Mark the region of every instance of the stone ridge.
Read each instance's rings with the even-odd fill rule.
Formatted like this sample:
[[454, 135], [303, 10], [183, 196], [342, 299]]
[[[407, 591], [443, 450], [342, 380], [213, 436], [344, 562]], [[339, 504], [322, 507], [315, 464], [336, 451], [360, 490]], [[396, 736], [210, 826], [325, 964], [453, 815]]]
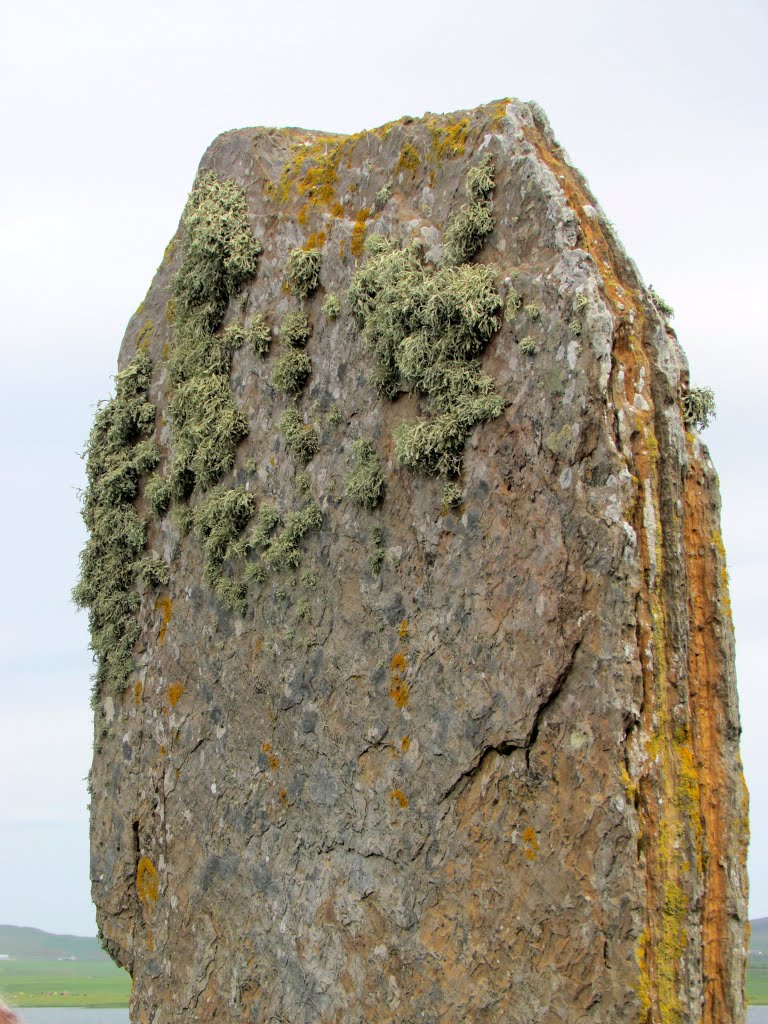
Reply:
[[128, 325], [118, 364], [129, 382], [142, 370], [140, 435], [115, 398], [103, 422], [121, 427], [105, 459], [99, 434], [91, 439], [94, 525], [110, 559], [126, 549], [108, 525], [131, 512], [131, 556], [105, 601], [86, 554], [80, 588], [103, 651], [112, 629], [122, 655], [96, 683], [92, 813], [92, 889], [105, 948], [133, 974], [133, 1021], [447, 1022], [592, 1022], [596, 1024], [740, 1024], [744, 1020], [747, 800], [740, 768], [732, 631], [715, 470], [686, 413], [688, 366], [659, 299], [646, 289], [580, 174], [571, 167], [538, 106], [505, 99], [470, 111], [401, 120], [354, 136], [261, 127], [225, 133], [204, 154], [189, 203], [145, 300]]

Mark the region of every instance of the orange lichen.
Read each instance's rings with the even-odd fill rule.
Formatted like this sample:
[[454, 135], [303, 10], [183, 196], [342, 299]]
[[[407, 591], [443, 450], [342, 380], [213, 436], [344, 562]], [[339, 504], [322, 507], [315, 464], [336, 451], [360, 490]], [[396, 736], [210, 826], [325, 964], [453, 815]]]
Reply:
[[345, 257], [346, 240], [342, 237], [339, 241], [339, 258], [343, 261]]
[[325, 231], [317, 231], [310, 234], [303, 246], [303, 250], [308, 250], [322, 248], [326, 241], [326, 235]]
[[412, 144], [406, 143], [402, 148], [395, 170], [396, 175], [402, 171], [407, 171], [411, 173], [415, 173], [419, 165], [419, 156]]
[[134, 695], [134, 701], [136, 705], [140, 705], [141, 703], [143, 691], [143, 685], [140, 679], [135, 684], [133, 689]]
[[370, 215], [370, 208], [361, 208], [355, 216], [355, 222], [353, 227], [350, 246], [352, 254], [356, 257], [360, 257], [363, 253], [366, 229], [366, 223]]
[[263, 742], [261, 749], [262, 753], [266, 754], [270, 770], [275, 771], [280, 767], [280, 761], [276, 755], [272, 752], [272, 748], [270, 742]]
[[428, 121], [427, 125], [432, 136], [432, 150], [433, 158], [439, 162], [446, 158], [451, 159], [464, 154], [469, 126], [469, 120], [465, 117], [453, 122], [444, 123], [437, 118], [433, 118]]
[[398, 652], [393, 656], [390, 667], [390, 674], [389, 695], [398, 707], [405, 707], [408, 702], [408, 684], [402, 676], [407, 669], [407, 658], [402, 653]]
[[146, 907], [152, 907], [157, 902], [159, 893], [159, 881], [157, 871], [150, 859], [143, 855], [139, 860], [137, 867], [136, 880], [137, 893], [140, 900]]
[[408, 619], [403, 619], [399, 627], [398, 631], [398, 635], [401, 640], [405, 640], [408, 636]]
[[401, 743], [401, 750], [406, 753], [410, 747], [410, 739], [407, 735], [402, 738]]
[[525, 828], [523, 835], [524, 845], [523, 853], [527, 860], [534, 861], [539, 850], [539, 844], [535, 830], [530, 826]]
[[169, 685], [167, 689], [167, 694], [170, 705], [173, 707], [177, 704], [184, 692], [184, 687], [182, 683], [177, 681]]
[[390, 667], [391, 672], [399, 674], [407, 669], [407, 659], [405, 655], [399, 652], [393, 656]]
[[400, 789], [393, 789], [390, 793], [389, 798], [391, 802], [395, 802], [402, 808], [408, 807], [410, 801]]
[[158, 642], [161, 646], [164, 642], [169, 622], [170, 623], [172, 615], [172, 604], [171, 599], [167, 596], [161, 596], [156, 601], [155, 608], [162, 612], [162, 621], [160, 629], [158, 633]]

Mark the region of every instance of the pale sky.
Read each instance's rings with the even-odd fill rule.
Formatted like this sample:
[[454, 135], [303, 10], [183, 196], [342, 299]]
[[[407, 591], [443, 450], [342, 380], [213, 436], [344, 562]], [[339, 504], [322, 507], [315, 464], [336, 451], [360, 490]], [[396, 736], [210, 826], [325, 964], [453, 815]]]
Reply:
[[693, 382], [715, 388], [719, 417], [704, 436], [720, 475], [736, 634], [745, 768], [752, 799], [751, 917], [768, 915], [768, 686], [768, 570], [765, 394], [768, 366], [766, 169], [768, 165], [768, 7], [763, 0], [734, 0], [728, 5], [697, 0], [650, 0], [640, 5], [611, 0], [457, 3], [450, 0], [395, 0], [377, 7], [347, 0], [285, 3], [137, 0], [125, 6], [90, 0], [5, 5], [0, 13], [0, 341], [2, 356], [0, 411], [4, 497], [0, 511], [3, 579], [0, 626], [0, 922], [89, 935], [96, 929], [89, 895], [86, 776], [90, 761], [90, 660], [85, 614], [76, 614], [69, 597], [84, 536], [77, 497], [85, 479], [80, 458], [97, 400], [108, 397], [124, 327], [143, 297], [175, 227], [202, 152], [220, 131], [251, 125], [289, 125], [351, 133], [409, 114], [458, 110], [509, 95], [540, 102], [573, 162], [583, 171], [641, 273], [676, 308], [675, 327], [690, 360]]

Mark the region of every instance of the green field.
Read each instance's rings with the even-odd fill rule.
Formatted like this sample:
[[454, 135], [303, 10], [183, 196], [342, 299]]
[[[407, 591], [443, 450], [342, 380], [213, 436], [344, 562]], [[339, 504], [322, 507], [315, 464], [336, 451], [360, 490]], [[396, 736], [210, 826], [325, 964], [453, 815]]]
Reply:
[[131, 976], [108, 960], [72, 961], [19, 959], [0, 962], [0, 990], [8, 1002], [19, 1007], [32, 1006], [84, 1006], [105, 1008], [127, 1006], [131, 987]]

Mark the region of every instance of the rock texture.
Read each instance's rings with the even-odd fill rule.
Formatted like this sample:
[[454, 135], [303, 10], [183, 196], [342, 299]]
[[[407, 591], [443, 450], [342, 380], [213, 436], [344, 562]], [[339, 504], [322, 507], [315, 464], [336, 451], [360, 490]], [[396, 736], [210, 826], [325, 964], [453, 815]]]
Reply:
[[[109, 952], [134, 976], [131, 1019], [146, 1024], [173, 1022], [626, 1024], [727, 1024], [744, 1021], [747, 825], [729, 604], [716, 478], [709, 456], [683, 412], [689, 370], [674, 333], [536, 104], [505, 101], [460, 114], [402, 120], [349, 138], [296, 130], [248, 129], [224, 134], [206, 151], [198, 181], [232, 182], [243, 192], [248, 226], [261, 245], [229, 280], [220, 316], [207, 323], [218, 339], [233, 323], [229, 388], [244, 421], [232, 438], [233, 464], [213, 482], [177, 489], [170, 513], [162, 516], [182, 428], [171, 403], [186, 379], [172, 368], [179, 337], [179, 272], [189, 251], [189, 220], [183, 221], [122, 344], [120, 366], [147, 357], [155, 455], [135, 466], [136, 490], [123, 492], [145, 528], [149, 567], [127, 585], [138, 633], [124, 685], [103, 675], [95, 694], [97, 733], [92, 779], [92, 879], [100, 929]], [[399, 465], [393, 438], [398, 425], [431, 414], [419, 389], [384, 397], [371, 386], [374, 359], [348, 291], [376, 250], [363, 246], [370, 235], [423, 243], [419, 259], [430, 274], [440, 263], [447, 228], [466, 202], [465, 175], [485, 159], [496, 179], [489, 202], [494, 226], [468, 264], [491, 267], [506, 314], [478, 357], [504, 408], [472, 428], [453, 484]], [[311, 371], [298, 393], [299, 420], [277, 425], [294, 401], [270, 383], [287, 343], [276, 336], [282, 316], [296, 310], [307, 314]], [[281, 563], [272, 547], [236, 546], [266, 507], [282, 519], [311, 505], [319, 514]], [[204, 551], [227, 510], [194, 516], [208, 495], [246, 494], [243, 515], [206, 575]], [[344, 490], [363, 438], [381, 470], [383, 498], [360, 504]], [[306, 292], [284, 273], [291, 249], [319, 252], [319, 288]], [[315, 454], [302, 447], [302, 427], [315, 429]]]

